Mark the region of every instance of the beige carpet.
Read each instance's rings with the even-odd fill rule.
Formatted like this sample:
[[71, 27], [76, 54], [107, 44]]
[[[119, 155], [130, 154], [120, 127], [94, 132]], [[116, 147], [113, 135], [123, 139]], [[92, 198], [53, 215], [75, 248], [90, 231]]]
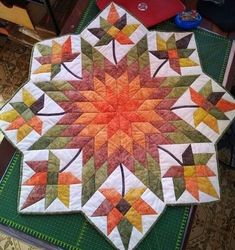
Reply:
[[9, 99], [16, 90], [27, 80], [30, 58], [31, 51], [30, 49], [9, 40], [4, 37], [0, 37], [0, 94], [5, 100]]
[[1, 232], [0, 233], [0, 249], [3, 250], [39, 250], [39, 248], [37, 248], [31, 245], [25, 243], [15, 238], [9, 236]]
[[193, 222], [192, 228], [187, 246], [187, 250], [231, 250], [235, 249], [235, 170], [230, 170], [220, 166], [220, 183], [222, 192], [221, 193], [221, 201], [219, 202], [208, 204], [204, 204], [197, 207], [196, 213]]
[[[3, 98], [0, 94], [0, 109], [4, 103]], [[3, 138], [4, 137], [2, 133], [0, 131], [0, 144]]]
[[[223, 168], [221, 170], [221, 178], [222, 200], [216, 203], [200, 205], [197, 209], [193, 223], [191, 232], [187, 246], [187, 249], [192, 250], [231, 250], [235, 249], [235, 170], [230, 170]], [[0, 92], [5, 100], [11, 97], [16, 90], [27, 80], [30, 57], [30, 49], [26, 48], [23, 46], [7, 40], [0, 37]], [[0, 245], [0, 249], [23, 249], [21, 248], [5, 248], [1, 244], [11, 244], [11, 240], [6, 242], [6, 240], [1, 241], [5, 236], [0, 234]]]

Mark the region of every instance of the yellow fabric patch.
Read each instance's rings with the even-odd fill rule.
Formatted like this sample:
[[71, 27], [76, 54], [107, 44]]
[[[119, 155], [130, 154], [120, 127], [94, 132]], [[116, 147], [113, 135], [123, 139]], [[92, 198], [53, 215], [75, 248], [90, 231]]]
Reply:
[[203, 122], [204, 120], [204, 123], [217, 133], [219, 133], [219, 129], [217, 119], [211, 115], [209, 114], [204, 118]]
[[52, 54], [54, 55], [58, 54], [56, 55], [61, 54], [62, 50], [62, 46], [58, 43], [53, 40], [52, 43]]
[[13, 122], [14, 120], [20, 116], [18, 112], [14, 110], [10, 110], [10, 111], [5, 112], [0, 115], [0, 120], [3, 120], [7, 122]]
[[195, 111], [193, 115], [194, 120], [194, 124], [196, 128], [204, 119], [207, 115], [208, 114], [205, 110], [200, 107], [201, 108], [199, 108]]
[[128, 36], [132, 34], [139, 26], [139, 24], [130, 24], [132, 25], [127, 25], [122, 29], [122, 33], [123, 33]]
[[184, 169], [184, 176], [187, 177], [194, 177], [196, 173], [196, 171], [195, 166], [185, 166]]
[[127, 218], [130, 223], [138, 230], [141, 232], [142, 232], [142, 222], [141, 215], [138, 213], [136, 211], [132, 206], [126, 214], [125, 213], [125, 218]]
[[219, 196], [216, 191], [215, 189], [208, 178], [209, 177], [199, 177], [198, 180], [198, 184], [199, 190], [203, 192], [216, 198], [219, 198]]
[[69, 208], [70, 200], [70, 189], [69, 185], [58, 185], [58, 197], [61, 202], [63, 202], [64, 205]]
[[18, 129], [17, 138], [17, 142], [19, 142], [23, 139], [32, 131], [32, 127], [31, 127], [26, 124], [25, 124]]
[[163, 50], [167, 50], [166, 42], [158, 35], [157, 34], [156, 47], [157, 45], [157, 50], [161, 50], [159, 51]]
[[26, 90], [24, 88], [22, 91], [23, 102], [29, 107], [37, 100]]
[[51, 64], [45, 64], [43, 65], [42, 65], [37, 69], [33, 72], [33, 74], [46, 73], [50, 73], [51, 71]]
[[125, 200], [129, 202], [131, 205], [145, 192], [146, 188], [142, 187], [144, 188], [135, 188], [135, 189], [133, 188], [128, 191], [124, 198], [125, 198]]
[[179, 61], [181, 67], [187, 67], [196, 66], [199, 65], [195, 62], [188, 58], [180, 58]]
[[107, 31], [109, 32], [107, 32], [110, 36], [114, 37], [121, 31], [119, 29], [113, 26]]

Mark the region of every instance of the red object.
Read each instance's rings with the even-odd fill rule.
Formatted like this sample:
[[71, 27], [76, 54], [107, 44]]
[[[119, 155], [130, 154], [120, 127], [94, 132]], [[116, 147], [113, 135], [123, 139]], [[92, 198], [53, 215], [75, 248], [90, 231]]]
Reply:
[[180, 0], [115, 0], [111, 1], [107, 0], [97, 0], [96, 2], [99, 8], [99, 9], [103, 10], [106, 6], [112, 2], [116, 3], [124, 8], [132, 14], [138, 19], [147, 27], [149, 27], [159, 23], [172, 17], [181, 12], [186, 8]]

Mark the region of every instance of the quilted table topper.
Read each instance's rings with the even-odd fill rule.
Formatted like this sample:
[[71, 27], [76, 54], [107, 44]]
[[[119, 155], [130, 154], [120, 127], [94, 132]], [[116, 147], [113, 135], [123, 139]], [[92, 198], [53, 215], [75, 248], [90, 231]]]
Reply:
[[44, 41], [35, 45], [31, 61], [31, 72], [28, 81], [0, 111], [0, 125], [7, 138], [23, 153], [18, 207], [19, 213], [59, 213], [82, 212], [90, 222], [104, 234], [117, 249], [133, 249], [147, 233], [163, 212], [166, 204], [188, 204], [214, 201], [220, 199], [215, 143], [235, 116], [235, 100], [220, 86], [202, 72], [193, 33], [181, 33], [149, 31], [138, 21], [117, 5], [111, 4], [79, 35], [70, 35]]

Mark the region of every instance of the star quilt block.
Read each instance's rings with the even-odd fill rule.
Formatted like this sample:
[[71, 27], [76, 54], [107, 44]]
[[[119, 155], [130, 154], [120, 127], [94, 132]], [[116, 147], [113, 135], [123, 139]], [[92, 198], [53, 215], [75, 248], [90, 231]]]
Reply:
[[163, 212], [167, 204], [196, 204], [219, 200], [220, 194], [216, 156], [216, 143], [235, 116], [235, 99], [212, 79], [204, 74], [201, 67], [195, 39], [193, 33], [186, 32], [163, 32], [149, 31], [137, 20], [123, 9], [112, 3], [103, 11], [78, 35], [69, 35], [37, 43], [33, 50], [29, 80], [0, 111], [0, 126], [8, 140], [22, 152], [23, 158], [21, 169], [18, 208], [19, 213], [26, 214], [68, 213], [81, 212], [117, 249], [134, 249], [149, 231]]

